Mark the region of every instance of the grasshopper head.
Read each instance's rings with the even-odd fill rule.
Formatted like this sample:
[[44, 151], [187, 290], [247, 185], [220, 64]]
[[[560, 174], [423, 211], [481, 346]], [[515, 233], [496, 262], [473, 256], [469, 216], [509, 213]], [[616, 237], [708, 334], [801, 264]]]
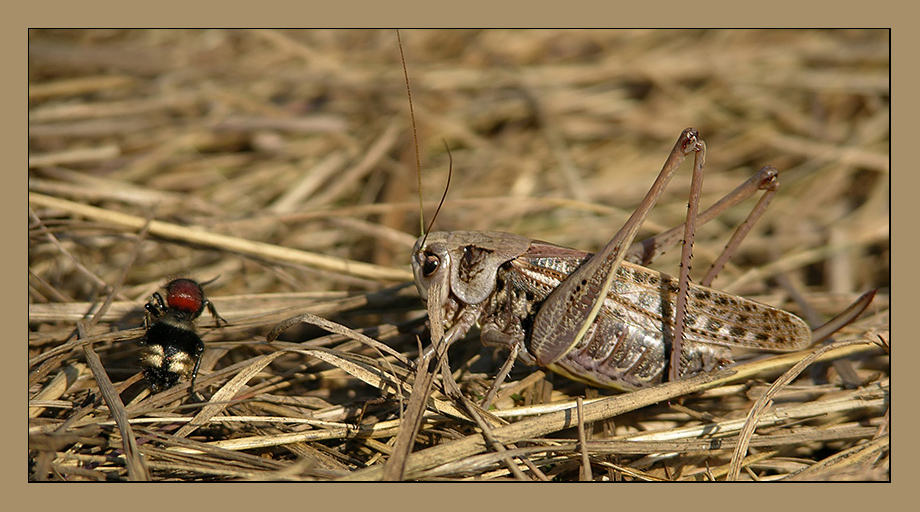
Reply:
[[450, 290], [449, 282], [450, 254], [447, 243], [449, 234], [444, 232], [433, 232], [425, 236], [419, 237], [413, 249], [412, 267], [416, 286], [423, 301], [427, 301], [429, 288], [435, 281], [442, 284], [440, 302], [442, 304], [446, 303]]
[[469, 305], [478, 304], [486, 300], [495, 288], [498, 269], [503, 264], [523, 254], [530, 246], [530, 240], [521, 236], [502, 232], [455, 231], [455, 232], [433, 232], [418, 240], [415, 247], [412, 265], [416, 284], [423, 298], [428, 297], [428, 290], [435, 281], [441, 284], [441, 303], [446, 304], [449, 294], [453, 294], [460, 303]]

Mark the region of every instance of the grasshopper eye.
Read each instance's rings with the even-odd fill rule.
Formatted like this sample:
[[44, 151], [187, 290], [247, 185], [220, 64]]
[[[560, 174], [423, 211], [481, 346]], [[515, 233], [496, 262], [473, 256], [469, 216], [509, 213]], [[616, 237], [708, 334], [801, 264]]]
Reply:
[[440, 260], [438, 256], [431, 253], [427, 253], [422, 264], [422, 272], [424, 277], [428, 277], [432, 275], [438, 268], [440, 264]]

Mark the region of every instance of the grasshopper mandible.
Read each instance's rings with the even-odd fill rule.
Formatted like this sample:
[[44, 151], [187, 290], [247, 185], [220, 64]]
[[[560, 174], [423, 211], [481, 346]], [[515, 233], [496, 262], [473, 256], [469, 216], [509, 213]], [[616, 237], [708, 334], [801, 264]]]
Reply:
[[[812, 332], [803, 320], [792, 314], [757, 302], [689, 282], [689, 244], [685, 243], [681, 275], [678, 279], [628, 261], [644, 261], [670, 243], [675, 243], [681, 227], [631, 247], [639, 228], [684, 158], [694, 153], [694, 178], [701, 176], [706, 148], [697, 131], [689, 128], [682, 133], [654, 184], [628, 221], [603, 249], [594, 255], [509, 233], [485, 231], [430, 232], [415, 243], [412, 265], [416, 285], [430, 313], [428, 318], [442, 318], [446, 346], [463, 337], [475, 323], [480, 326], [483, 345], [508, 347], [517, 358], [529, 364], [542, 366], [575, 380], [605, 387], [632, 390], [718, 368], [733, 363], [730, 346], [777, 351], [799, 351], [812, 343]], [[686, 232], [692, 233], [695, 222], [704, 222], [761, 188], [776, 193], [776, 169], [766, 168], [697, 218], [692, 197]]]

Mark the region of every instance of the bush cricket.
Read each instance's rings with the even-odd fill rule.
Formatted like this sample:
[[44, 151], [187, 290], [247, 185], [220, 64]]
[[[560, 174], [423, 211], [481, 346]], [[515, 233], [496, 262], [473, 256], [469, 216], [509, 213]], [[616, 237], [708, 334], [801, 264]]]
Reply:
[[[432, 325], [440, 318], [444, 347], [465, 336], [474, 324], [480, 326], [482, 344], [510, 348], [511, 354], [486, 402], [509, 370], [515, 358], [589, 384], [632, 391], [732, 364], [731, 347], [787, 352], [802, 350], [818, 340], [804, 321], [789, 312], [707, 287], [775, 194], [778, 186], [776, 169], [768, 166], [707, 210], [698, 215], [706, 146], [695, 129], [684, 129], [653, 185], [623, 227], [596, 255], [508, 233], [463, 231], [423, 233], [413, 248], [412, 266], [417, 288], [427, 307]], [[689, 276], [693, 233], [697, 224], [707, 222], [726, 209], [760, 191], [765, 194], [737, 230], [700, 285], [690, 282]], [[680, 165], [691, 153], [695, 157], [686, 224], [642, 242], [632, 244], [640, 227]], [[681, 269], [677, 278], [641, 266], [678, 241], [682, 242]], [[869, 293], [861, 298], [862, 307], [848, 309], [846, 322], [853, 320], [871, 300]]]

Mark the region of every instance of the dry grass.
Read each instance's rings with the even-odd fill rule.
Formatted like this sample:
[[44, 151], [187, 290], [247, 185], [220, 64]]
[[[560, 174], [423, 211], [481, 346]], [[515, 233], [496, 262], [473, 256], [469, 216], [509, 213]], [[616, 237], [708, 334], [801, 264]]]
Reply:
[[[402, 32], [419, 126], [424, 200], [429, 219], [446, 180], [445, 138], [453, 155], [453, 183], [435, 228], [504, 230], [587, 250], [600, 248], [640, 200], [683, 127], [697, 127], [709, 146], [704, 207], [768, 163], [781, 170], [779, 195], [715, 286], [805, 315], [791, 296], [800, 293], [823, 323], [868, 289], [881, 289], [864, 317], [838, 334], [838, 345], [803, 368], [803, 353], [744, 362], [735, 376], [712, 374], [633, 393], [601, 392], [518, 363], [489, 413], [474, 406], [503, 362], [503, 353], [483, 348], [474, 337], [450, 351], [451, 368], [467, 400], [446, 399], [439, 376], [414, 369], [426, 317], [410, 278], [408, 253], [419, 230], [415, 154], [394, 31], [39, 31], [30, 33], [29, 480], [425, 479], [678, 480], [713, 479], [889, 479], [889, 45], [885, 31], [575, 31], [411, 31]], [[136, 367], [144, 301], [176, 274], [216, 280], [206, 290], [230, 325], [216, 330], [206, 316], [198, 323], [207, 345], [195, 399], [187, 398], [187, 384], [150, 396]], [[742, 205], [698, 231], [694, 264], [703, 271], [747, 210]], [[646, 225], [644, 236], [682, 222], [690, 172], [679, 174]], [[305, 313], [323, 329], [298, 322], [270, 345], [265, 336], [283, 320]], [[654, 266], [676, 274], [676, 250]], [[420, 391], [430, 380], [435, 392], [426, 404]], [[421, 415], [418, 435], [412, 436], [412, 411]]]

